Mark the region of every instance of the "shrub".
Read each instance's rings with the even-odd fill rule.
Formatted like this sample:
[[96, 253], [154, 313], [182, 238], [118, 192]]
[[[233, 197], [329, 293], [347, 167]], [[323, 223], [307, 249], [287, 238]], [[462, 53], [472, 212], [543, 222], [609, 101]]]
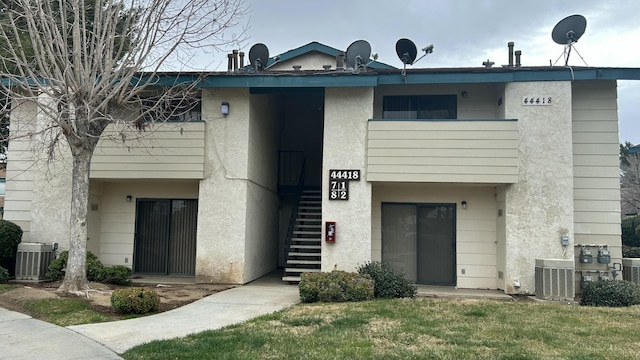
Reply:
[[407, 280], [404, 273], [394, 271], [388, 264], [380, 262], [368, 262], [358, 268], [358, 273], [368, 275], [375, 281], [375, 288], [374, 293], [376, 298], [414, 298], [417, 292], [417, 288]]
[[321, 302], [363, 301], [372, 299], [374, 295], [374, 281], [367, 275], [363, 275], [335, 270], [331, 272], [317, 273], [303, 273], [299, 285], [300, 297], [302, 301], [307, 303], [320, 301]]
[[23, 230], [19, 226], [12, 222], [5, 220], [0, 220], [0, 259], [11, 258], [16, 255], [18, 245], [21, 241], [23, 233]]
[[636, 247], [624, 246], [623, 244], [622, 250], [623, 258], [640, 258], [640, 247]]
[[157, 293], [153, 290], [141, 288], [126, 288], [124, 289], [118, 289], [113, 291], [110, 301], [112, 306], [116, 312], [126, 314], [142, 314], [155, 311], [159, 308], [160, 303], [160, 299]]
[[8, 283], [9, 275], [9, 274], [8, 270], [1, 266], [0, 267], [0, 284], [4, 284]]
[[616, 307], [636, 305], [640, 304], [640, 285], [626, 281], [610, 280], [601, 280], [587, 285], [584, 290], [580, 305], [593, 306], [601, 306]]
[[103, 282], [108, 283], [120, 285], [130, 285], [132, 281], [128, 278], [133, 274], [131, 268], [125, 266], [119, 265], [114, 266], [104, 267], [104, 277]]
[[622, 237], [622, 241], [623, 245], [634, 247], [640, 247], [640, 216], [636, 216], [634, 217], [630, 217], [623, 219], [621, 223]]
[[[87, 268], [87, 279], [90, 281], [96, 281], [98, 282], [103, 281], [106, 275], [104, 266], [92, 252], [88, 251], [87, 254], [87, 260], [86, 264]], [[64, 271], [66, 267], [68, 259], [68, 251], [64, 251], [59, 254], [58, 258], [51, 262], [48, 268], [49, 271], [45, 274], [45, 277], [50, 280], [61, 280], [65, 277]]]

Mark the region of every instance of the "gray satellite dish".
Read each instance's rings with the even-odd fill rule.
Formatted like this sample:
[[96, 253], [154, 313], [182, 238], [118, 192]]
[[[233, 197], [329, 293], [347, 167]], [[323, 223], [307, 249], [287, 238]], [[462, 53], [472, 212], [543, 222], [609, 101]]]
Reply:
[[557, 43], [563, 45], [572, 44], [578, 41], [578, 40], [585, 32], [587, 23], [586, 18], [580, 15], [572, 15], [563, 19], [556, 24], [552, 32], [552, 39]]
[[417, 48], [413, 41], [405, 38], [400, 38], [396, 43], [396, 52], [399, 58], [403, 64], [413, 64], [417, 56]]
[[252, 66], [255, 71], [259, 71], [264, 70], [267, 65], [269, 58], [269, 51], [266, 45], [261, 43], [257, 43], [250, 48], [249, 55], [249, 59]]
[[363, 40], [359, 40], [352, 43], [347, 49], [345, 57], [347, 62], [348, 66], [355, 70], [358, 70], [362, 68], [366, 68], [366, 66], [369, 62], [369, 59], [371, 55], [371, 46], [367, 41]]
[[558, 44], [564, 45], [564, 49], [562, 56], [564, 55], [565, 61], [565, 66], [568, 66], [568, 63], [571, 51], [574, 47], [574, 43], [576, 43], [584, 33], [586, 29], [587, 22], [586, 18], [580, 15], [572, 15], [563, 19], [555, 25], [552, 31], [552, 40]]

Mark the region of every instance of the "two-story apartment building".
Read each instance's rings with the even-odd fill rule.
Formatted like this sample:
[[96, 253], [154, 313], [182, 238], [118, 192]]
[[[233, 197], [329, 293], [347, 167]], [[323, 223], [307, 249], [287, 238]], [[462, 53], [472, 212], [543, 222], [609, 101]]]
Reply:
[[[294, 280], [303, 271], [353, 270], [366, 261], [384, 261], [401, 270], [415, 283], [457, 286], [461, 288], [503, 289], [508, 293], [533, 293], [535, 289], [535, 259], [575, 259], [584, 245], [610, 249], [612, 261], [594, 269], [608, 273], [621, 258], [616, 80], [640, 78], [640, 69], [576, 67], [497, 67], [398, 69], [375, 62], [362, 71], [335, 68], [339, 50], [314, 42], [280, 55], [279, 62], [262, 71], [243, 70], [197, 74], [201, 105], [187, 121], [161, 124], [132, 144], [102, 139], [92, 159], [88, 247], [104, 264], [132, 266], [135, 273], [193, 276], [196, 282], [245, 284], [279, 267], [286, 267], [285, 280]], [[64, 152], [52, 163], [39, 156], [32, 138], [10, 142], [4, 217], [23, 226], [26, 242], [58, 242], [63, 250], [69, 234], [70, 166]], [[33, 104], [25, 103], [13, 108], [12, 123], [39, 122], [42, 116]], [[579, 274], [583, 265], [577, 260], [572, 268]], [[190, 75], [167, 73], [166, 78]]]

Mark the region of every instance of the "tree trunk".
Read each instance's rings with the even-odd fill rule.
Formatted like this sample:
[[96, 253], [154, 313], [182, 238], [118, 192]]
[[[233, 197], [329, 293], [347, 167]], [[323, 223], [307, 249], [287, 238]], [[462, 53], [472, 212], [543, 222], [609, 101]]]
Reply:
[[78, 293], [89, 289], [88, 282], [86, 275], [86, 263], [87, 217], [89, 193], [89, 174], [92, 155], [92, 150], [84, 146], [75, 147], [71, 143], [73, 158], [72, 183], [69, 254], [64, 281], [58, 290]]

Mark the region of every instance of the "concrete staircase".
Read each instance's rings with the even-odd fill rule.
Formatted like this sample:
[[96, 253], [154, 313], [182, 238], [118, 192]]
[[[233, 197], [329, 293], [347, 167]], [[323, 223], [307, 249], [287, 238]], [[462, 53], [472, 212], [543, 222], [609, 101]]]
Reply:
[[296, 283], [300, 281], [300, 277], [302, 273], [311, 272], [320, 272], [321, 262], [321, 237], [322, 225], [321, 194], [321, 190], [304, 190], [301, 196], [295, 221], [292, 238], [290, 242], [284, 274], [282, 280], [291, 283]]

